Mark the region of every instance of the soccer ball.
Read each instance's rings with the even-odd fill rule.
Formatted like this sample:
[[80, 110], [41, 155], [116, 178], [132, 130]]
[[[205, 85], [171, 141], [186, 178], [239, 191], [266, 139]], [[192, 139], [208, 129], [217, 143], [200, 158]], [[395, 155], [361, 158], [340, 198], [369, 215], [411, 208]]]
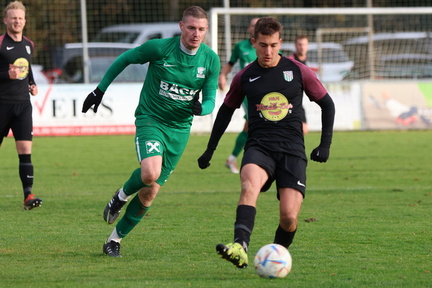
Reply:
[[254, 258], [254, 266], [258, 275], [263, 278], [283, 278], [287, 276], [291, 269], [292, 263], [292, 259], [290, 254], [288, 250], [284, 247], [278, 244], [268, 244], [259, 249]]

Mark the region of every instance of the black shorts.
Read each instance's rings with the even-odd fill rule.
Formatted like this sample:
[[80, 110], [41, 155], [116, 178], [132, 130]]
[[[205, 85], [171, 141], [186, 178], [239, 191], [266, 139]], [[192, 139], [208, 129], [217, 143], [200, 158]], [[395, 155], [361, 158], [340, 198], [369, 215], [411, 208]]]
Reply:
[[268, 179], [261, 189], [261, 193], [267, 191], [271, 186], [274, 181], [276, 182], [277, 189], [282, 188], [292, 188], [300, 191], [305, 198], [306, 178], [306, 172], [307, 160], [301, 157], [281, 152], [276, 152], [268, 151], [257, 146], [250, 146], [244, 153], [244, 154], [241, 166], [251, 163], [259, 166], [267, 172], [269, 178]]
[[26, 102], [18, 103], [0, 103], [0, 143], [2, 143], [4, 137], [8, 135], [10, 129], [12, 130], [14, 137], [16, 141], [22, 140], [26, 140], [31, 141], [33, 132], [32, 110], [32, 106], [30, 101]]

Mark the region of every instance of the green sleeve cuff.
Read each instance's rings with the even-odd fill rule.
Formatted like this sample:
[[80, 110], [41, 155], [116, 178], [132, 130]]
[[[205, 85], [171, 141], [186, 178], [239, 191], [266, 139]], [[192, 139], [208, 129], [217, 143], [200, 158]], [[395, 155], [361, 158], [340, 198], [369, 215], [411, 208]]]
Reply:
[[203, 97], [202, 104], [202, 109], [201, 116], [207, 115], [211, 113], [214, 109], [215, 105], [215, 100], [217, 89], [206, 89], [204, 88], [202, 92]]

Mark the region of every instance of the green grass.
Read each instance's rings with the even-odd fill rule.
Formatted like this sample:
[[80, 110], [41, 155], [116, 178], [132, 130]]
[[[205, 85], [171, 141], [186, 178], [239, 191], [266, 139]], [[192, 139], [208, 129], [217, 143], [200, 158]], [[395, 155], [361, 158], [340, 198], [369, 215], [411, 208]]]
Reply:
[[[229, 262], [219, 259], [215, 252], [215, 244], [232, 241], [235, 209], [239, 194], [239, 176], [231, 173], [223, 166], [236, 135], [225, 134], [208, 170], [200, 170], [195, 162], [204, 149], [209, 135], [192, 135], [187, 149], [176, 170], [160, 192], [147, 216], [122, 243], [122, 259], [113, 259], [102, 255], [102, 245], [115, 226], [103, 223], [101, 212], [116, 189], [122, 185], [136, 166], [133, 136], [118, 136], [35, 138], [33, 158], [35, 169], [34, 192], [44, 200], [43, 207], [30, 211], [22, 211], [22, 194], [17, 170], [18, 162], [13, 139], [6, 138], [0, 150], [0, 215], [1, 219], [0, 242], [0, 287], [284, 287], [431, 287], [432, 251], [431, 213], [432, 209], [432, 183], [430, 157], [431, 131], [414, 131], [410, 132], [336, 132], [329, 162], [324, 164], [309, 161], [307, 195], [300, 214], [298, 232], [290, 249], [293, 259], [293, 269], [286, 278], [273, 280], [261, 279], [254, 272], [252, 265], [246, 269], [238, 270]], [[250, 247], [249, 258], [252, 263], [254, 253], [263, 245], [271, 242], [278, 222], [278, 204], [273, 188], [259, 197], [256, 223]], [[308, 154], [318, 144], [319, 133], [311, 133], [305, 137]], [[303, 221], [315, 217], [313, 222]]]

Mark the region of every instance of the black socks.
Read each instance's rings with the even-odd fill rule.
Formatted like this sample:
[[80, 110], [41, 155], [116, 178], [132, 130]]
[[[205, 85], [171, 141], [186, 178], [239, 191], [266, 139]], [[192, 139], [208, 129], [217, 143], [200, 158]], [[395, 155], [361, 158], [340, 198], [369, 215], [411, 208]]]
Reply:
[[292, 232], [285, 231], [279, 224], [275, 234], [274, 243], [279, 244], [287, 248], [292, 244], [294, 236], [295, 236], [296, 230], [295, 230]]
[[19, 154], [19, 173], [22, 184], [24, 195], [24, 201], [27, 197], [27, 196], [31, 194], [33, 182], [34, 175], [33, 166], [31, 162], [31, 155], [29, 154]]
[[236, 212], [236, 217], [234, 233], [234, 242], [240, 243], [246, 251], [250, 241], [250, 237], [253, 230], [256, 212], [256, 208], [252, 206], [242, 205], [238, 205]]

